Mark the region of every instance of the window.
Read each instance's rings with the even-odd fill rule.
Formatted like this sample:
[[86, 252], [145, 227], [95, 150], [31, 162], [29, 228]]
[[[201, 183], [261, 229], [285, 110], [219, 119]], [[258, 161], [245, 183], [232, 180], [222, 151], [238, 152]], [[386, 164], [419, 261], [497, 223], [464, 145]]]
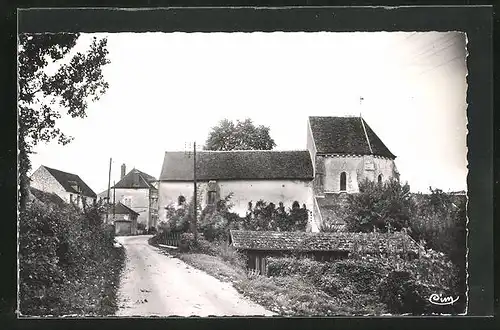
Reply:
[[340, 191], [346, 191], [346, 172], [342, 172], [340, 175]]
[[378, 177], [378, 183], [381, 184], [383, 180], [383, 177], [381, 173]]
[[213, 205], [216, 203], [217, 199], [217, 185], [216, 181], [210, 180], [212, 181], [209, 181], [207, 189], [207, 204], [209, 205]]
[[216, 191], [209, 191], [208, 194], [208, 199], [207, 204], [211, 205], [215, 204], [216, 198]]
[[70, 194], [70, 203], [73, 203], [73, 194]]

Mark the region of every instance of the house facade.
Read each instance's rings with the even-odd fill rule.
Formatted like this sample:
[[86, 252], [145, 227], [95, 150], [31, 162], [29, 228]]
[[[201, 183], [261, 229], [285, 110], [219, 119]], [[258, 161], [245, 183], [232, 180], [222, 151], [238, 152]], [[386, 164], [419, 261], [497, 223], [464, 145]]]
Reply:
[[[130, 208], [120, 202], [114, 204], [108, 204], [107, 208], [108, 216], [108, 222], [114, 225], [115, 230], [115, 234], [120, 236], [133, 235], [137, 235], [137, 221], [139, 214]], [[102, 216], [105, 217], [105, 215]]]
[[324, 218], [332, 214], [332, 210], [341, 205], [346, 193], [359, 193], [359, 184], [366, 179], [382, 183], [392, 179], [399, 179], [399, 174], [394, 161], [396, 157], [390, 151], [362, 117], [309, 117], [307, 131], [307, 146], [314, 164], [315, 173], [313, 182], [315, 203], [315, 219], [316, 223], [322, 223]]
[[[285, 207], [291, 207], [296, 200], [301, 205], [305, 204], [308, 210], [311, 210], [311, 220], [313, 217], [312, 213], [313, 203], [313, 170], [311, 158], [307, 151], [272, 151], [251, 150], [247, 151], [197, 151], [196, 160], [197, 194], [197, 202], [201, 208], [213, 204], [231, 194], [232, 211], [242, 216], [246, 214], [249, 202], [255, 203], [260, 200], [277, 204], [281, 201]], [[180, 195], [188, 202], [192, 200], [194, 192], [194, 156], [184, 152], [166, 152], [159, 181], [159, 221], [167, 221], [165, 207], [177, 205]], [[315, 227], [309, 230], [317, 230]]]
[[110, 190], [110, 203], [121, 203], [139, 214], [138, 217], [137, 222], [147, 226], [145, 228], [156, 227], [158, 215], [158, 190], [156, 184], [156, 178], [135, 168], [126, 174], [126, 166], [124, 163], [121, 167], [121, 176], [120, 181], [113, 185]]
[[52, 193], [58, 196], [67, 203], [71, 203], [80, 207], [92, 205], [96, 203], [97, 195], [78, 175], [58, 170], [42, 165], [35, 171], [33, 173], [30, 178], [30, 187], [34, 188], [47, 193]]

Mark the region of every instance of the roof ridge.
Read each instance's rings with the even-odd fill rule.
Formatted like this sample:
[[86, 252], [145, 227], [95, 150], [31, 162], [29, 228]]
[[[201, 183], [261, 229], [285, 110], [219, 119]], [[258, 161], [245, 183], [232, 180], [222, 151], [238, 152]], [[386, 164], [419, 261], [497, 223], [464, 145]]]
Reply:
[[360, 118], [364, 133], [365, 133], [365, 137], [368, 144], [369, 150], [370, 148], [370, 153], [373, 154], [373, 150], [370, 143], [367, 132], [366, 128], [365, 127], [364, 120], [360, 115], [359, 119]]
[[[300, 152], [309, 151], [306, 149], [300, 149], [280, 150], [262, 150], [246, 149], [244, 150], [201, 150], [196, 152], [199, 153], [224, 153], [245, 152], [284, 152], [282, 153], [289, 152]], [[165, 151], [165, 153], [192, 153], [192, 151]]]

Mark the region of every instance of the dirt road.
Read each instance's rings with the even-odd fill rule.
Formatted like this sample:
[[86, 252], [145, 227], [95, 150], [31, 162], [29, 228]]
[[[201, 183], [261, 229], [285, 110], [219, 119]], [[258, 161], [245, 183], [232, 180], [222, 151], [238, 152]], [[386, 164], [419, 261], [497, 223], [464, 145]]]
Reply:
[[124, 245], [127, 257], [125, 269], [122, 275], [118, 298], [119, 310], [116, 316], [189, 316], [194, 315], [198, 316], [267, 315], [273, 314], [239, 294], [230, 283], [224, 283], [202, 271], [196, 269], [175, 258], [166, 255], [160, 252], [158, 248], [150, 246], [147, 241], [151, 236], [130, 236], [128, 237], [118, 237], [117, 241]]

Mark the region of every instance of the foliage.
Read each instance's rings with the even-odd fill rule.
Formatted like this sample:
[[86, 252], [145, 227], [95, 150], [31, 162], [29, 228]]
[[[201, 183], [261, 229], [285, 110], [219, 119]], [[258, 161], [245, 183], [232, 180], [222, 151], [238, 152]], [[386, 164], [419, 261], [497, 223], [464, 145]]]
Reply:
[[446, 253], [455, 264], [460, 265], [465, 264], [466, 246], [466, 205], [467, 201], [465, 196], [459, 196], [445, 193], [438, 189], [430, 189], [431, 194], [420, 194], [414, 196], [415, 204], [410, 225], [410, 233], [415, 240], [424, 242], [427, 248], [429, 248]]
[[224, 118], [216, 127], [213, 127], [208, 137], [204, 147], [205, 150], [218, 150], [222, 151], [235, 150], [272, 150], [276, 145], [275, 141], [269, 136], [270, 128], [262, 125], [256, 127], [250, 118], [243, 121], [237, 120], [235, 123]]
[[374, 293], [374, 289], [377, 285], [382, 271], [377, 265], [366, 261], [362, 262], [358, 260], [340, 260], [333, 262], [322, 262], [316, 261], [306, 258], [298, 258], [289, 257], [285, 258], [268, 258], [268, 276], [285, 276], [298, 275], [302, 276], [328, 294], [334, 296], [346, 297], [355, 294], [363, 294]]
[[186, 252], [195, 251], [196, 249], [196, 244], [194, 234], [192, 233], [183, 232], [180, 236], [179, 249], [182, 252]]
[[[29, 181], [27, 176], [31, 166], [29, 156], [33, 151], [33, 147], [40, 142], [47, 142], [55, 139], [62, 144], [68, 144], [72, 139], [56, 127], [56, 121], [60, 118], [63, 111], [73, 118], [85, 118], [89, 101], [96, 101], [107, 91], [108, 85], [103, 78], [102, 67], [110, 62], [107, 58], [107, 39], [94, 39], [88, 50], [84, 53], [79, 52], [71, 53], [77, 43], [80, 34], [69, 33], [51, 34], [19, 34], [18, 59], [19, 80], [18, 113], [19, 128], [18, 132], [20, 191], [20, 199], [21, 209], [25, 208], [27, 201]], [[50, 70], [57, 66], [55, 70]]]
[[214, 248], [215, 254], [220, 257], [225, 261], [230, 263], [230, 264], [240, 268], [245, 269], [247, 261], [246, 256], [238, 251], [231, 245], [226, 241], [217, 241]]
[[305, 231], [308, 223], [308, 211], [305, 206], [300, 207], [297, 201], [294, 202], [291, 208], [287, 211], [280, 201], [277, 208], [274, 203], [268, 203], [262, 200], [259, 200], [254, 207], [250, 201], [247, 213], [243, 220], [242, 227], [246, 230], [251, 230], [290, 231]]
[[305, 231], [308, 223], [308, 211], [304, 206], [300, 207], [297, 201], [287, 211], [281, 202], [280, 202], [277, 208], [274, 203], [268, 203], [262, 200], [258, 201], [254, 206], [250, 202], [246, 217], [242, 218], [235, 213], [231, 211], [232, 206], [231, 202], [232, 194], [228, 194], [225, 198], [220, 200], [215, 206], [208, 206], [202, 211], [198, 228], [208, 241], [223, 240], [228, 240], [231, 229], [257, 230], [286, 231]]
[[457, 268], [443, 253], [430, 250], [422, 252], [419, 259], [407, 260], [403, 259], [396, 255], [361, 255], [353, 258], [328, 262], [320, 262], [305, 258], [284, 257], [280, 258], [268, 258], [267, 265], [268, 276], [276, 277], [299, 276], [307, 280], [330, 296], [345, 300], [350, 300], [354, 302], [367, 299], [376, 305], [384, 303], [390, 313], [406, 313], [420, 314], [425, 313], [462, 313], [465, 305], [461, 304], [445, 307], [430, 304], [429, 299], [432, 294], [440, 294], [446, 296], [460, 297], [461, 301], [465, 302], [465, 291], [460, 287], [457, 272]]
[[239, 216], [231, 211], [232, 205], [230, 201], [232, 197], [232, 194], [228, 194], [225, 198], [220, 200], [214, 205], [207, 205], [201, 213], [200, 220], [198, 224], [198, 229], [208, 241], [221, 240], [229, 240], [229, 229], [239, 229], [241, 226], [241, 220]]
[[345, 218], [347, 229], [351, 232], [369, 232], [377, 230], [382, 232], [386, 232], [392, 230], [398, 231], [409, 226], [411, 205], [410, 192], [410, 188], [408, 184], [401, 185], [397, 180], [393, 180], [383, 183], [373, 182], [367, 179], [359, 184], [359, 193], [348, 195], [347, 202], [347, 211], [349, 215]]
[[382, 302], [386, 303], [391, 312], [400, 314], [404, 313], [419, 314], [444, 313], [463, 313], [465, 305], [463, 303], [459, 303], [454, 306], [435, 306], [428, 301], [432, 294], [457, 297], [465, 303], [465, 292], [459, 286], [456, 266], [447, 259], [443, 253], [428, 250], [418, 259], [408, 262], [399, 263], [397, 267], [392, 267], [381, 283], [378, 289], [379, 295]]
[[166, 212], [166, 217], [167, 221], [160, 223], [160, 228], [165, 231], [169, 232], [186, 233], [192, 231], [193, 219], [194, 199], [192, 199], [190, 203], [183, 203], [179, 205], [169, 205], [165, 208]]
[[114, 232], [107, 230], [103, 224], [100, 209], [96, 207], [88, 208], [83, 212], [71, 205], [64, 206], [33, 201], [27, 204], [27, 208], [20, 213], [19, 226], [20, 310], [23, 315], [42, 315], [81, 314], [104, 315], [113, 314], [116, 309], [116, 292], [121, 268], [124, 262], [124, 252], [113, 247]]

